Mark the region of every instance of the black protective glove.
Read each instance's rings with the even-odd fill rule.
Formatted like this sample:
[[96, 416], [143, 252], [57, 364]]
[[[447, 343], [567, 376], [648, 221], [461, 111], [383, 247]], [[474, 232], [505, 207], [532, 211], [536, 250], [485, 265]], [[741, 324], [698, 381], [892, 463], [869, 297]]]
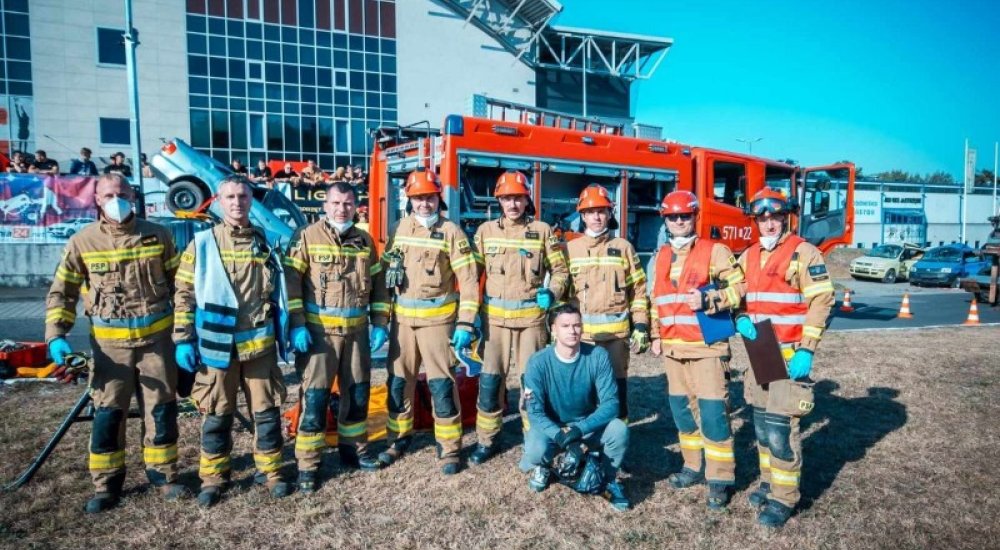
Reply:
[[563, 480], [573, 480], [577, 478], [584, 463], [586, 458], [586, 451], [581, 442], [577, 441], [569, 444], [564, 453], [560, 454], [555, 462], [556, 475]]
[[555, 443], [562, 449], [568, 449], [569, 445], [582, 439], [583, 435], [580, 429], [575, 426], [573, 426], [566, 430], [561, 430], [559, 434], [554, 439]]

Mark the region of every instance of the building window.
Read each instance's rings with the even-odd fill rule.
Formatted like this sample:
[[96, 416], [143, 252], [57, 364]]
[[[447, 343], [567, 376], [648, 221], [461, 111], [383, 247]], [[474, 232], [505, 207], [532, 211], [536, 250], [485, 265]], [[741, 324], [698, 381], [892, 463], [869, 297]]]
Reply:
[[97, 32], [98, 58], [98, 63], [112, 65], [125, 65], [125, 48], [123, 35], [124, 31], [120, 29], [114, 29], [98, 27]]
[[130, 119], [108, 118], [101, 117], [99, 120], [100, 124], [100, 143], [110, 145], [130, 145]]
[[713, 163], [713, 183], [714, 199], [719, 202], [741, 208], [745, 206], [747, 186], [746, 181], [746, 167], [743, 163], [721, 162], [717, 161]]

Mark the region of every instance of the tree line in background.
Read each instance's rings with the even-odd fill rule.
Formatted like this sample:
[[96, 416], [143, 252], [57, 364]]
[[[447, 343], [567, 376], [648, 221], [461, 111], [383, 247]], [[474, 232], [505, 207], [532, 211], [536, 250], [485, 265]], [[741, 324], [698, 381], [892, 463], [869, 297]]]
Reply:
[[[942, 171], [938, 171], [923, 175], [917, 172], [911, 173], [900, 169], [896, 169], [870, 174], [863, 173], [863, 169], [859, 165], [856, 169], [856, 180], [876, 181], [890, 183], [919, 183], [937, 185], [956, 185], [961, 183], [952, 174]], [[975, 174], [974, 187], [983, 187], [992, 188], [994, 184], [994, 171], [987, 169], [981, 169]], [[845, 160], [840, 162], [850, 162]]]

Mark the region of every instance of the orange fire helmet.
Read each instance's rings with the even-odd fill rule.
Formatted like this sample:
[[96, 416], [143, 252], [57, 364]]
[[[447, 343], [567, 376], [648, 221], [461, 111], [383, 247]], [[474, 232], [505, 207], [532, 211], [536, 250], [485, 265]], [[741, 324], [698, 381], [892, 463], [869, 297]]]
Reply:
[[505, 171], [497, 180], [494, 195], [494, 197], [521, 195], [532, 196], [528, 186], [528, 181], [526, 176], [522, 173], [518, 171]]
[[581, 193], [578, 200], [576, 211], [580, 212], [585, 209], [596, 208], [608, 208], [613, 209], [614, 205], [607, 190], [603, 186], [592, 184], [585, 188]]
[[770, 214], [786, 214], [794, 212], [796, 204], [790, 203], [783, 191], [768, 187], [765, 187], [753, 195], [747, 211], [748, 215], [755, 218]]
[[436, 175], [433, 171], [427, 171], [422, 169], [418, 169], [410, 173], [407, 179], [405, 190], [406, 197], [420, 196], [418, 195], [440, 194], [442, 191], [442, 186]]
[[689, 191], [681, 191], [677, 190], [667, 194], [662, 201], [660, 208], [660, 215], [665, 216], [673, 214], [694, 214], [698, 212], [699, 208], [699, 202], [696, 195]]

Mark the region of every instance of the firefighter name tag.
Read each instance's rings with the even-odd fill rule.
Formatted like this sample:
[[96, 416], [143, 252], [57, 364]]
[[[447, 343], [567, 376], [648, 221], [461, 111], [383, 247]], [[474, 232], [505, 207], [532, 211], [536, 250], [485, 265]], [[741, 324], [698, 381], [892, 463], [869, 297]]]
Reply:
[[612, 257], [621, 257], [622, 253], [620, 249], [614, 248], [609, 248], [608, 251], [608, 255]]
[[90, 262], [87, 266], [88, 271], [92, 273], [105, 273], [111, 270], [110, 267], [110, 263], [105, 261], [99, 262]]
[[431, 239], [442, 240], [444, 239], [444, 235], [441, 231], [436, 231], [431, 233], [430, 237]]
[[159, 238], [155, 235], [150, 235], [142, 237], [141, 242], [142, 245], [154, 245], [159, 243]]
[[808, 267], [808, 272], [810, 276], [813, 280], [825, 280], [829, 278], [826, 266], [824, 265], [816, 265]]
[[529, 240], [538, 240], [540, 239], [540, 235], [538, 232], [530, 231], [525, 233], [525, 238]]

